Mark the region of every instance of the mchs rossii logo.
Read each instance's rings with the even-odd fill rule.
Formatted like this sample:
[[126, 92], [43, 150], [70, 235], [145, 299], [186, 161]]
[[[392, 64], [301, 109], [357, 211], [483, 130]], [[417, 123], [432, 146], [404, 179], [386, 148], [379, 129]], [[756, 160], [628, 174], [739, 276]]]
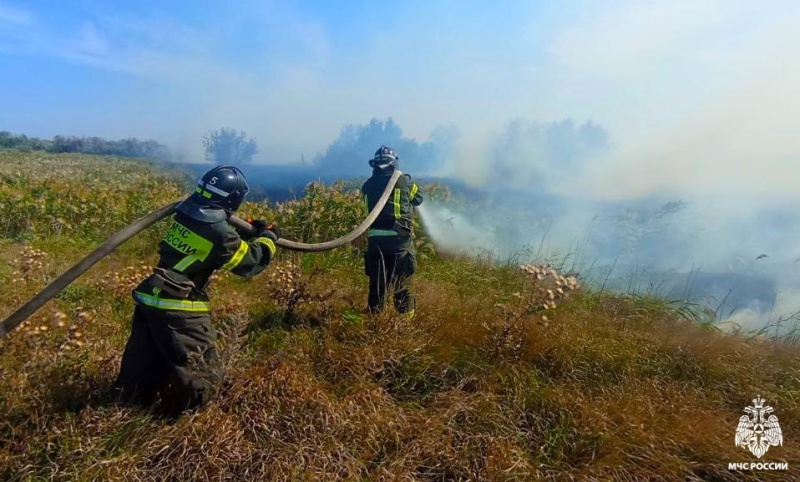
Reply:
[[[753, 401], [753, 406], [749, 406], [744, 409], [745, 415], [741, 415], [735, 434], [735, 446], [748, 450], [758, 459], [765, 455], [770, 447], [783, 445], [783, 437], [777, 416], [773, 414], [773, 407], [764, 405], [765, 401], [759, 394]], [[782, 462], [746, 462], [742, 463], [729, 463], [729, 470], [788, 470], [788, 463]]]

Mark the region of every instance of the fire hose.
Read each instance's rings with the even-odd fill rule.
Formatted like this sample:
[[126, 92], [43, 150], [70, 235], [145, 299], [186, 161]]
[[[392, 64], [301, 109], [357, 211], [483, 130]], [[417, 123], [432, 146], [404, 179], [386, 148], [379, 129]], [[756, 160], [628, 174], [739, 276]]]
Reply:
[[[97, 248], [49, 284], [41, 291], [0, 323], [0, 338], [5, 336], [95, 264], [105, 257], [126, 241], [153, 224], [173, 214], [181, 200], [164, 206], [135, 221], [125, 228], [111, 236]], [[349, 233], [331, 241], [309, 244], [280, 238], [276, 243], [279, 247], [299, 252], [318, 252], [330, 250], [348, 244], [366, 232], [378, 216], [388, 200], [397, 181], [403, 173], [396, 169], [378, 202], [365, 220]], [[229, 215], [228, 222], [242, 232], [251, 233], [253, 228], [250, 224], [234, 215]]]

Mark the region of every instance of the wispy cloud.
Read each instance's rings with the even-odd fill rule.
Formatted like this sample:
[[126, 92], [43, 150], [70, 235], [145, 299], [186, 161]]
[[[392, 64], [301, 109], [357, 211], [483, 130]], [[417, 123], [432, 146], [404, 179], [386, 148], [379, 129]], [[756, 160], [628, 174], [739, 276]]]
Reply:
[[32, 24], [34, 20], [34, 16], [31, 11], [11, 5], [5, 2], [0, 2], [0, 29], [4, 23], [19, 26], [28, 26]]
[[[94, 12], [78, 22], [63, 22], [52, 17], [36, 18], [32, 12], [0, 3], [0, 41], [5, 52], [12, 54], [42, 56], [72, 63], [86, 64], [93, 67], [148, 77], [164, 77], [170, 75], [176, 65], [185, 67], [188, 59], [199, 59], [198, 53], [207, 41], [198, 33], [180, 22], [161, 17], [148, 18], [117, 14], [101, 10]], [[5, 20], [7, 28], [2, 28]]]

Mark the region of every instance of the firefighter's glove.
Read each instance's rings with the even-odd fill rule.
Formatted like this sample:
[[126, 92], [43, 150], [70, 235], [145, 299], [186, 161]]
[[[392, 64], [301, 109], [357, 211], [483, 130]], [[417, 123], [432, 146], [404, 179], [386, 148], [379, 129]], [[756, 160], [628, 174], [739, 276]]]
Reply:
[[251, 220], [250, 223], [252, 227], [252, 237], [255, 238], [262, 236], [267, 227], [268, 222], [261, 220]]
[[254, 220], [251, 218], [247, 218], [246, 222], [252, 226], [251, 230], [246, 231], [237, 227], [235, 229], [239, 235], [243, 240], [248, 241], [255, 238], [259, 236], [265, 227], [266, 226], [266, 222], [258, 220]]
[[281, 237], [281, 233], [278, 227], [273, 223], [269, 223], [265, 221], [261, 220], [254, 220], [249, 222], [253, 228], [252, 235], [253, 238], [262, 237], [266, 237], [274, 241], [276, 241]]
[[280, 230], [278, 226], [272, 223], [267, 224], [262, 235], [262, 236], [266, 236], [276, 242], [282, 235]]

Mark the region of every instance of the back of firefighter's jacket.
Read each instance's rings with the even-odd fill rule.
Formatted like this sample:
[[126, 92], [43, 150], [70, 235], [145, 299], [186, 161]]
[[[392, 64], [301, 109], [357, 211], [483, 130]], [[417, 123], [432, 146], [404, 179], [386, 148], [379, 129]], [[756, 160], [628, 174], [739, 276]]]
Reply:
[[[210, 305], [206, 290], [212, 274], [219, 269], [226, 269], [239, 276], [248, 277], [256, 275], [265, 269], [277, 249], [272, 240], [264, 236], [246, 241], [242, 239], [233, 227], [225, 221], [209, 223], [198, 221], [179, 212], [173, 218], [167, 231], [158, 246], [159, 255], [158, 272], [144, 280], [133, 292], [135, 301], [155, 308], [189, 311], [210, 311]], [[181, 286], [189, 288], [186, 293], [182, 293]]]
[[[411, 236], [413, 232], [413, 219], [414, 207], [420, 205], [423, 199], [418, 185], [412, 181], [410, 175], [404, 174], [398, 180], [387, 203], [376, 220], [372, 225], [369, 232], [370, 236], [377, 235], [388, 235]], [[365, 182], [362, 187], [362, 193], [365, 211], [368, 215], [372, 211], [383, 193], [393, 173], [391, 170], [385, 171], [375, 170], [372, 177]]]

